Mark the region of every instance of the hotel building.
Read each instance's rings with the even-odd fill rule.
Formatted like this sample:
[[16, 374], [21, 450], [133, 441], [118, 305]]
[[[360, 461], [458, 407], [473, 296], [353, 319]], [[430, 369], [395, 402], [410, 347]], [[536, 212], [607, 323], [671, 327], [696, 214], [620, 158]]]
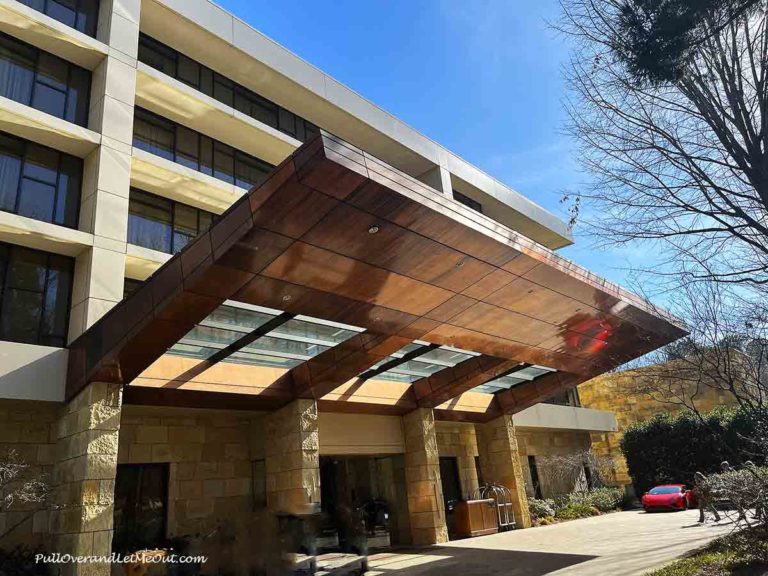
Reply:
[[[616, 430], [613, 413], [579, 407], [578, 384], [682, 336], [685, 327], [637, 297], [558, 256], [555, 251], [573, 242], [565, 222], [426, 137], [207, 0], [0, 0], [0, 453], [11, 450], [37, 474], [46, 474], [54, 491], [46, 508], [29, 514], [23, 505], [0, 511], [0, 546], [35, 542], [52, 551], [87, 555], [150, 547], [171, 537], [245, 525], [254, 514], [319, 504], [331, 531], [341, 508], [384, 500], [389, 510], [389, 540], [394, 544], [432, 544], [448, 539], [452, 502], [472, 497], [481, 482], [501, 483], [511, 490], [517, 528], [530, 526], [526, 498], [556, 490], [537, 472], [536, 457], [589, 449], [590, 435]], [[61, 573], [108, 573], [109, 567], [60, 566]]]

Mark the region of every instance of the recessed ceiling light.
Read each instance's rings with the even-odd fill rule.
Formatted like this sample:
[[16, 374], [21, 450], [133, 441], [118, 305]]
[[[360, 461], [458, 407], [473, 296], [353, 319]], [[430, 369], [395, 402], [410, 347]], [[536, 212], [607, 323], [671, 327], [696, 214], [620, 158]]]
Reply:
[[380, 230], [379, 226], [375, 225], [373, 225], [368, 229], [368, 233], [371, 234], [376, 234]]
[[285, 295], [282, 297], [282, 301], [285, 302], [287, 302], [291, 300], [292, 298], [292, 296], [290, 295]]

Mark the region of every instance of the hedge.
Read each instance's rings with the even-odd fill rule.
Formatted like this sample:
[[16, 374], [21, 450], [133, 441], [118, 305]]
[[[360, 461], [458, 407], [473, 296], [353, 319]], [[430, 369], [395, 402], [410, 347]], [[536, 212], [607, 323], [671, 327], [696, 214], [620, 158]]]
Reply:
[[628, 427], [620, 443], [637, 494], [642, 494], [657, 484], [674, 483], [684, 483], [692, 487], [695, 473], [699, 471], [705, 474], [719, 472], [721, 463], [725, 460], [737, 468], [749, 460], [761, 466], [768, 461], [768, 447], [764, 441], [765, 427], [768, 422], [768, 410], [723, 409], [719, 408], [700, 418], [690, 412], [682, 412], [676, 415], [659, 414], [650, 419]]

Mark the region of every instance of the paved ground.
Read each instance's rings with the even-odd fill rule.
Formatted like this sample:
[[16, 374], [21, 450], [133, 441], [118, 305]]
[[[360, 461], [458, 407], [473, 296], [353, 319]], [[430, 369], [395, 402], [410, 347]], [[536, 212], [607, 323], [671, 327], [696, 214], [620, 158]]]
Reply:
[[555, 576], [628, 576], [640, 575], [706, 543], [715, 537], [728, 532], [733, 527], [729, 523], [697, 525], [698, 510], [684, 512], [648, 514], [634, 511], [617, 513], [554, 525], [458, 541], [421, 550], [417, 553], [391, 553], [371, 556], [369, 576], [537, 576], [548, 574]]

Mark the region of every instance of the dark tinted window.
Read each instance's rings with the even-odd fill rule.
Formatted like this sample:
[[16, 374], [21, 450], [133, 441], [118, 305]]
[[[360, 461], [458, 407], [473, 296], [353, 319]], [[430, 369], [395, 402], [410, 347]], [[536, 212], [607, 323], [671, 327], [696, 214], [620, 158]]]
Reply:
[[82, 163], [80, 159], [34, 143], [0, 133], [0, 210], [11, 212], [28, 217], [73, 228], [77, 228], [82, 171]]
[[177, 253], [191, 240], [210, 226], [213, 218], [212, 213], [135, 189], [131, 189], [129, 203], [128, 242], [143, 247], [168, 253]]
[[123, 298], [126, 298], [143, 284], [143, 281], [129, 278], [124, 278], [124, 289]]
[[320, 132], [317, 126], [270, 101], [247, 88], [219, 74], [145, 34], [141, 34], [138, 59], [148, 65], [191, 86], [209, 96], [243, 113], [302, 141], [308, 141]]
[[678, 494], [682, 491], [680, 487], [655, 487], [649, 491], [649, 495], [669, 495]]
[[137, 550], [158, 548], [164, 543], [168, 501], [168, 464], [122, 464], [117, 466], [114, 494], [114, 531], [112, 546], [114, 552], [123, 553], [131, 553]]
[[483, 212], [481, 203], [457, 191], [453, 190], [453, 198], [457, 201], [466, 206], [480, 213]]
[[272, 168], [272, 165], [188, 128], [174, 123], [144, 109], [136, 108], [134, 119], [134, 146], [230, 183], [234, 183], [243, 188], [249, 188], [263, 181]]
[[41, 12], [58, 21], [90, 36], [95, 37], [98, 17], [99, 0], [18, 0], [22, 3], [37, 11]]
[[88, 102], [91, 79], [90, 72], [66, 61], [4, 34], [0, 34], [0, 95], [84, 127], [88, 119]]
[[0, 340], [60, 347], [66, 346], [66, 339], [74, 259], [16, 246], [0, 244]]
[[175, 161], [175, 124], [162, 118], [162, 117], [147, 112], [140, 109], [136, 109], [134, 119], [134, 124], [133, 145], [139, 148], [167, 159]]

